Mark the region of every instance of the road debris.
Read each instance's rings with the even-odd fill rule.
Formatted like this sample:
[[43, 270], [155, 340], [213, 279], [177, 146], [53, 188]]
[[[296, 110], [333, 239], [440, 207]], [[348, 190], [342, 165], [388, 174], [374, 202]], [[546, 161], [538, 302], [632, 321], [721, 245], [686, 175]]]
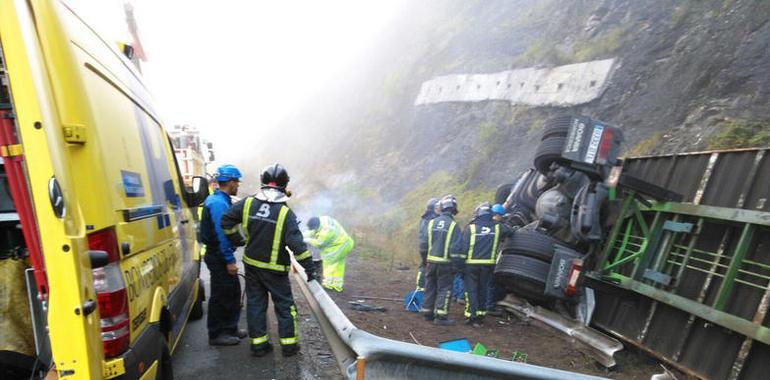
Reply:
[[518, 362], [527, 363], [528, 357], [529, 356], [525, 353], [517, 351], [515, 351], [512, 356], [512, 361]]
[[360, 302], [351, 301], [347, 302], [350, 304], [351, 309], [358, 311], [371, 312], [387, 312], [387, 309], [383, 307], [370, 305]]
[[421, 345], [422, 345], [416, 338], [410, 330], [409, 334], [412, 339], [416, 344]]
[[365, 300], [367, 299], [371, 300], [380, 300], [398, 302], [403, 302], [403, 300], [402, 299], [394, 298], [381, 297], [371, 296], [358, 295], [351, 297], [351, 298], [359, 300], [359, 302], [365, 302], [361, 300]]
[[438, 347], [444, 349], [454, 351], [467, 353], [471, 351], [471, 346], [469, 341], [465, 338], [456, 339], [442, 342], [438, 343]]

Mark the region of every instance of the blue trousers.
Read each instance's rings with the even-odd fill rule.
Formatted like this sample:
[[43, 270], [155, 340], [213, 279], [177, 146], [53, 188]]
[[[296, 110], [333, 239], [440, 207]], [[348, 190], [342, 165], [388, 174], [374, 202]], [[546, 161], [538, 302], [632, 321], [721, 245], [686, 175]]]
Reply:
[[218, 250], [209, 248], [207, 252], [204, 256], [204, 260], [210, 272], [210, 296], [208, 302], [207, 326], [208, 330], [209, 338], [213, 339], [222, 334], [236, 335], [237, 331], [238, 322], [240, 315], [240, 304], [241, 288], [239, 280], [237, 276], [230, 275], [227, 271], [227, 265]]

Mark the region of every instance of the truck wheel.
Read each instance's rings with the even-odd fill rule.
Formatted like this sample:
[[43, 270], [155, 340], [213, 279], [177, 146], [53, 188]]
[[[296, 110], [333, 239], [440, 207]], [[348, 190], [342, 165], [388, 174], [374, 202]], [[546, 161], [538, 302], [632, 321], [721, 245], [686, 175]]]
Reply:
[[495, 269], [495, 276], [497, 283], [501, 284], [508, 291], [532, 301], [547, 301], [551, 298], [545, 295], [546, 281], [551, 265], [540, 260], [525, 256], [517, 255], [501, 255]]
[[555, 162], [567, 162], [561, 155], [566, 143], [566, 137], [554, 136], [540, 142], [536, 152], [534, 160], [534, 165], [541, 173], [546, 174], [549, 172], [551, 164]]
[[541, 142], [553, 136], [567, 137], [569, 130], [573, 120], [573, 116], [558, 116], [545, 121], [541, 138]]
[[538, 231], [523, 229], [519, 229], [515, 231], [513, 238], [507, 239], [501, 248], [503, 255], [520, 255], [537, 259], [547, 263], [551, 262], [553, 256], [554, 250], [555, 239]]
[[205, 292], [202, 279], [199, 284], [198, 294], [196, 299], [193, 304], [189, 317], [190, 320], [200, 320], [203, 316], [203, 302], [205, 299]]
[[514, 184], [503, 184], [499, 186], [498, 186], [495, 197], [495, 203], [499, 204], [503, 204], [507, 199], [512, 189], [513, 185]]

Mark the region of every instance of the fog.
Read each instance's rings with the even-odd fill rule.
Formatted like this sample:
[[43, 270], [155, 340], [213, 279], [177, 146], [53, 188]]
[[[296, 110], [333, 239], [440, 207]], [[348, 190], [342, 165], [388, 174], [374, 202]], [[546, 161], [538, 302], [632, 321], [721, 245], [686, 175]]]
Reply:
[[[237, 163], [260, 167], [282, 158], [264, 156], [266, 146], [277, 145], [291, 149], [293, 142], [280, 140], [279, 123], [307, 104], [317, 102], [315, 98], [321, 89], [334, 85], [372, 48], [371, 42], [389, 25], [405, 1], [356, 1], [352, 0], [259, 2], [247, 1], [220, 1], [215, 3], [200, 1], [164, 1], [134, 0], [137, 20], [148, 59], [142, 64], [145, 79], [169, 122], [173, 124], [186, 123], [198, 127], [206, 137], [215, 142], [219, 162]], [[253, 181], [254, 173], [249, 172], [246, 178]]]

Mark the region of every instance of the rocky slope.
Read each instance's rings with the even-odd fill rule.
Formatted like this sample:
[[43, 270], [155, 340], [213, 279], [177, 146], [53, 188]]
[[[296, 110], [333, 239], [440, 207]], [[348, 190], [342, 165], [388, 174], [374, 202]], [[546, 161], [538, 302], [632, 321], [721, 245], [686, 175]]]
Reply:
[[[289, 139], [289, 146], [265, 147], [263, 154], [279, 158], [294, 169], [298, 198], [309, 213], [333, 213], [354, 227], [375, 250], [411, 251], [415, 221], [426, 197], [452, 192], [459, 194], [466, 217], [479, 200], [488, 199], [497, 184], [509, 182], [515, 173], [530, 166], [541, 125], [549, 116], [571, 112], [584, 114], [621, 126], [626, 137], [626, 154], [655, 154], [731, 147], [768, 146], [770, 135], [770, 2], [759, 0], [696, 1], [692, 0], [544, 0], [486, 1], [436, 0], [410, 3], [390, 30], [386, 31], [348, 75], [320, 93], [277, 128], [275, 134]], [[440, 75], [463, 73], [486, 73], [524, 67], [545, 67], [615, 57], [619, 63], [603, 96], [589, 103], [569, 108], [512, 106], [502, 101], [413, 105], [422, 82]]]

